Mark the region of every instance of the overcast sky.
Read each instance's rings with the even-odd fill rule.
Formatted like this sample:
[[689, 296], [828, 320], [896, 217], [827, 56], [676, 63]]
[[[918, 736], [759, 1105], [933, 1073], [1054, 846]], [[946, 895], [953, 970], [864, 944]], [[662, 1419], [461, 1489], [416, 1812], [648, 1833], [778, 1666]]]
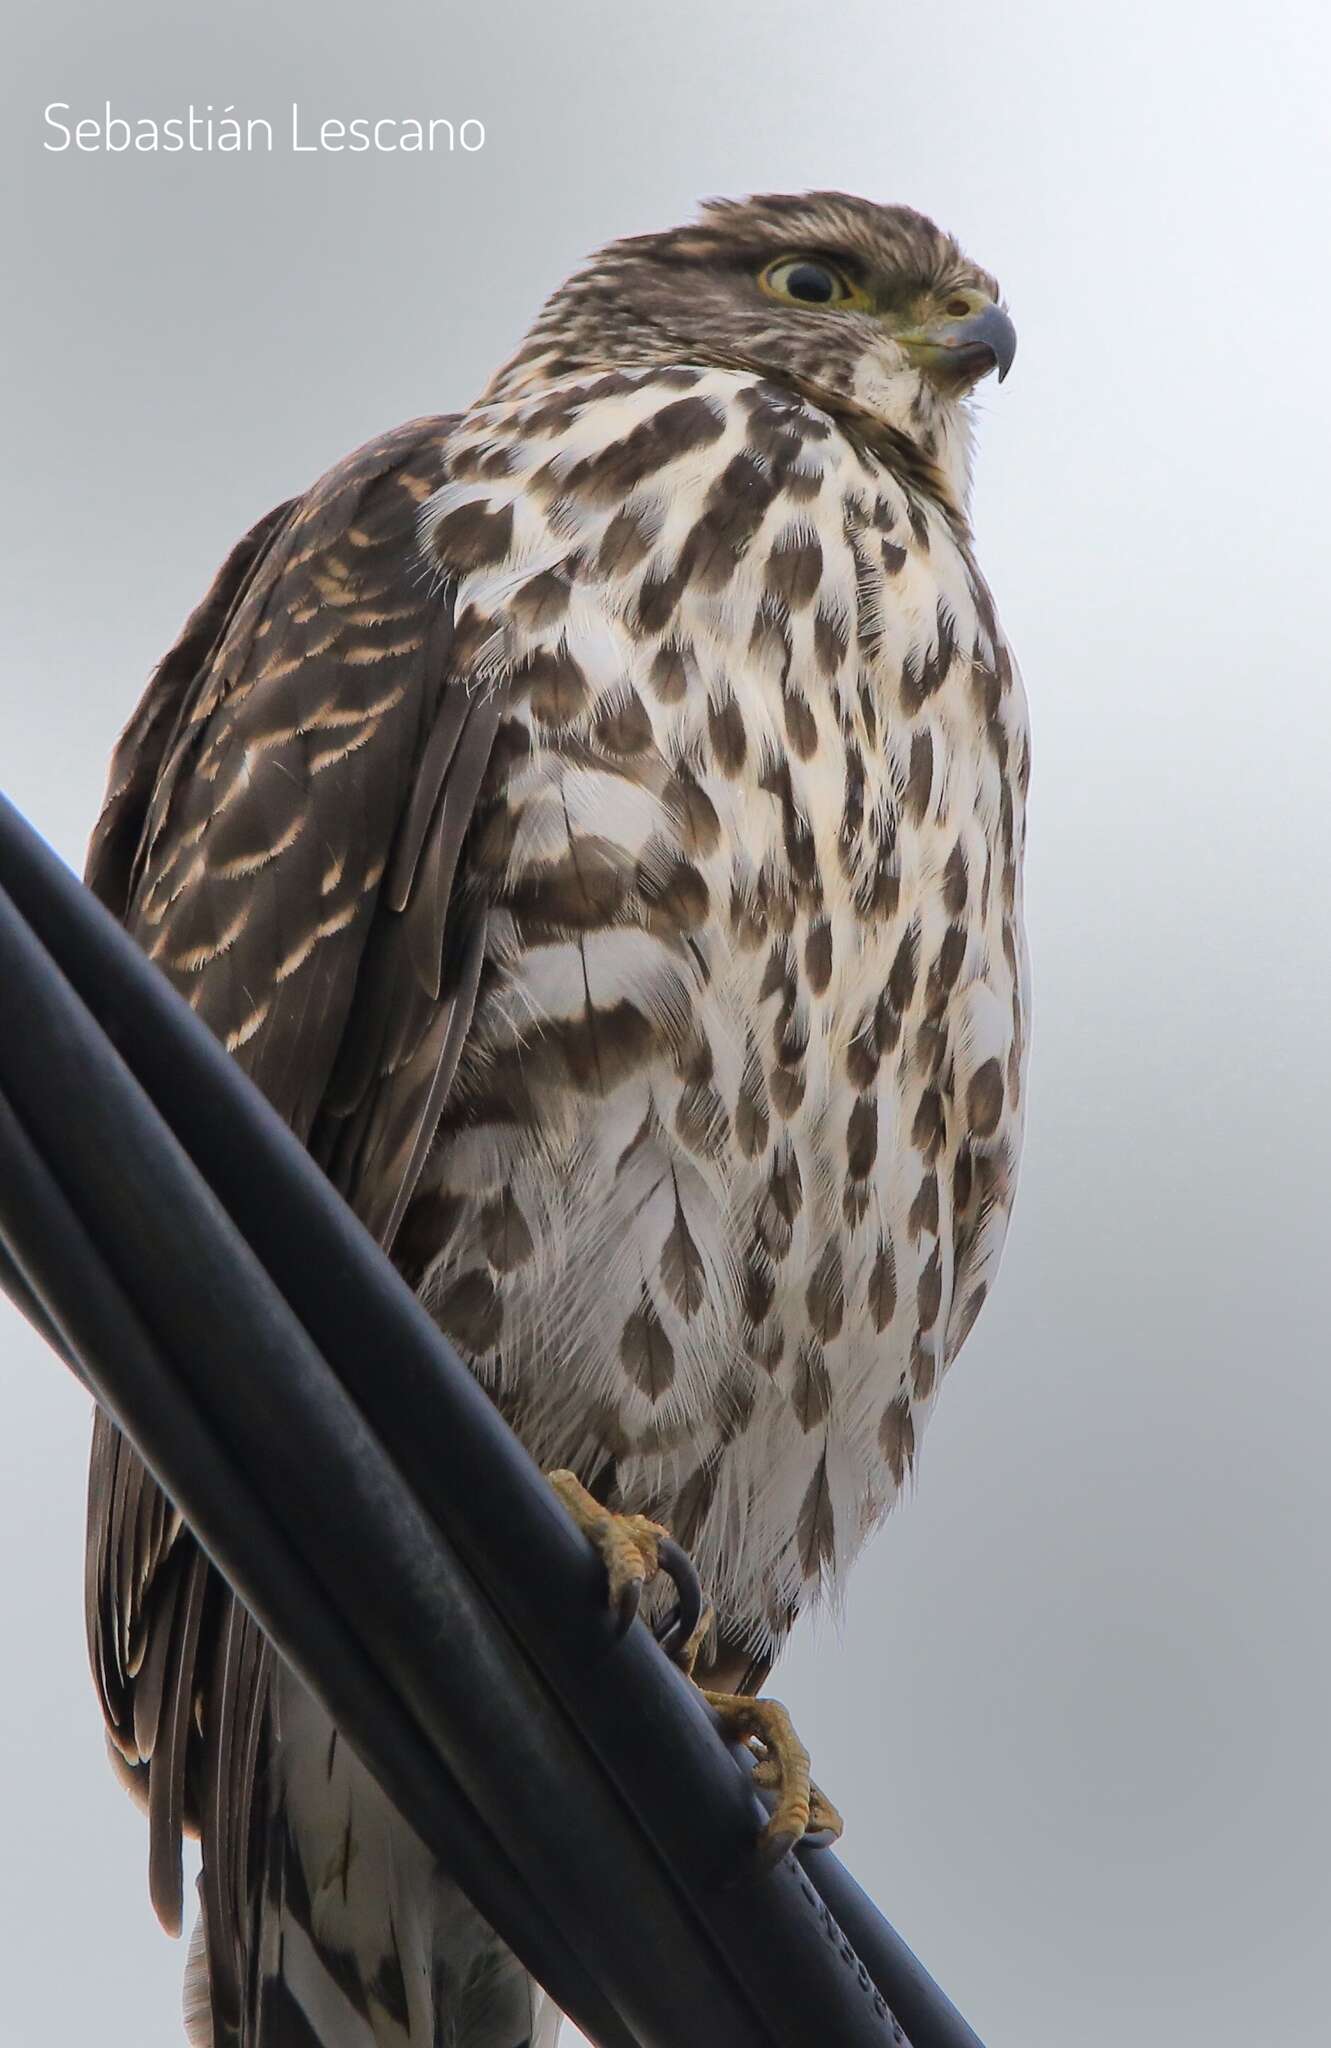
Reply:
[[[1122, 2048], [1123, 2042], [1325, 2048], [1331, 1383], [1327, 1368], [1328, 880], [1327, 518], [1331, 32], [1321, 5], [1146, 4], [671, 1], [671, 6], [313, 1], [203, 8], [196, 0], [49, 0], [8, 23], [2, 135], [8, 288], [0, 754], [4, 787], [74, 863], [97, 808], [107, 752], [147, 673], [239, 531], [357, 442], [404, 417], [465, 403], [559, 277], [608, 236], [675, 222], [705, 193], [834, 185], [931, 211], [1004, 283], [1022, 340], [1014, 376], [985, 397], [977, 518], [981, 557], [1026, 670], [1036, 739], [1028, 893], [1037, 1007], [1027, 1157], [1005, 1272], [931, 1425], [918, 1492], [860, 1564], [842, 1626], [802, 1631], [778, 1676], [824, 1785], [849, 1816], [845, 1857], [993, 2048]], [[80, 1622], [86, 1400], [0, 1305], [0, 1614], [9, 1651], [0, 1715], [8, 1853], [0, 1866], [3, 2043], [174, 2044], [183, 1953], [158, 1933], [145, 1897], [145, 1828], [106, 1770]], [[166, 118], [206, 104], [274, 122], [272, 155], [47, 153], [46, 104], [100, 119]], [[291, 101], [310, 117], [478, 119], [487, 141], [470, 155], [289, 153]]]

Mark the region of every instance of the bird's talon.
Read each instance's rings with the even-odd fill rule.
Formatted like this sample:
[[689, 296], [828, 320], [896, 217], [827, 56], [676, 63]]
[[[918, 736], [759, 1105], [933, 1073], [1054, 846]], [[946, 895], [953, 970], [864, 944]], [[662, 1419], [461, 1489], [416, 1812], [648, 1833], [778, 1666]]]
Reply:
[[[575, 1523], [591, 1541], [606, 1566], [610, 1607], [622, 1636], [637, 1615], [643, 1587], [664, 1572], [678, 1593], [675, 1609], [653, 1630], [657, 1641], [690, 1678], [712, 1622], [693, 1563], [664, 1527], [640, 1515], [615, 1514], [598, 1502], [569, 1470], [558, 1470], [548, 1474], [550, 1484]], [[748, 1744], [755, 1756], [754, 1786], [773, 1795], [772, 1812], [757, 1842], [759, 1866], [773, 1868], [808, 1835], [834, 1841], [842, 1830], [841, 1817], [811, 1781], [809, 1759], [785, 1708], [776, 1701], [700, 1689], [730, 1738]]]
[[776, 1795], [771, 1814], [756, 1846], [760, 1866], [773, 1869], [806, 1836], [815, 1835], [834, 1841], [842, 1832], [841, 1816], [812, 1782], [808, 1754], [782, 1704], [773, 1700], [703, 1692], [730, 1736], [759, 1747], [753, 1774], [755, 1785]]
[[810, 1846], [827, 1847], [839, 1839], [844, 1831], [844, 1823], [839, 1811], [817, 1786], [811, 1783], [810, 1790], [810, 1815], [805, 1834], [805, 1840]]
[[635, 1578], [628, 1578], [621, 1587], [617, 1597], [613, 1599], [617, 1635], [621, 1638], [626, 1635], [637, 1615], [641, 1600], [642, 1580]]
[[610, 1606], [621, 1638], [637, 1616], [643, 1587], [663, 1569], [663, 1551], [676, 1549], [664, 1528], [643, 1516], [615, 1514], [596, 1501], [571, 1471], [557, 1470], [547, 1475], [550, 1484], [572, 1519], [593, 1544], [605, 1564]]
[[[705, 1615], [701, 1584], [691, 1558], [672, 1537], [664, 1535], [658, 1546], [660, 1568], [671, 1580], [676, 1590], [677, 1600], [674, 1609], [655, 1629], [656, 1640], [673, 1660], [681, 1663], [697, 1640]], [[691, 1659], [685, 1669], [691, 1669]]]
[[755, 1849], [755, 1859], [760, 1870], [764, 1872], [775, 1870], [798, 1845], [802, 1837], [802, 1831], [794, 1827], [778, 1827], [773, 1818], [760, 1834]]

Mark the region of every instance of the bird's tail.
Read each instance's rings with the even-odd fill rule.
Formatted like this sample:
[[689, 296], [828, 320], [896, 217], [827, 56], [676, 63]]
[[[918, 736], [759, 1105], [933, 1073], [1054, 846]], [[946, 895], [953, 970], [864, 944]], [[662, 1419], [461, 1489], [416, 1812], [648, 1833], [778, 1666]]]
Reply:
[[281, 1666], [275, 1681], [265, 1837], [254, 1875], [242, 2015], [237, 2032], [218, 2040], [203, 1920], [192, 1941], [185, 1983], [186, 2035], [191, 2048], [554, 2048], [559, 2024], [520, 1965], [436, 1864], [298, 1681]]
[[531, 2041], [531, 2048], [558, 2048], [563, 2022], [563, 2015], [547, 1998], [542, 2001], [537, 2014], [536, 2024]]
[[185, 2037], [190, 2048], [213, 2048], [214, 2038], [209, 1987], [204, 1912], [200, 1910], [189, 1945], [182, 1998]]

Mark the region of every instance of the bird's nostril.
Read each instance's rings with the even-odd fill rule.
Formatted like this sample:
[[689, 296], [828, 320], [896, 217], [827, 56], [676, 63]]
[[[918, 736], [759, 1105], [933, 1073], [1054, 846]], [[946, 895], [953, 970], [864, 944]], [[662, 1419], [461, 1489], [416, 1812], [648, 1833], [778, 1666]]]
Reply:
[[948, 315], [959, 318], [965, 317], [973, 310], [971, 302], [967, 298], [960, 296], [955, 296], [946, 302], [945, 310]]

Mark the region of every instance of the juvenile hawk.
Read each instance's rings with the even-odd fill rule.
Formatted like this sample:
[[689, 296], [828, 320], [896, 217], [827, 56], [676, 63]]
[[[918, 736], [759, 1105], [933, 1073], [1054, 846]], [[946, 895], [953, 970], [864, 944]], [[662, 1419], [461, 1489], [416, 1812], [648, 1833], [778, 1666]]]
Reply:
[[[1021, 1128], [1026, 987], [1020, 876], [1029, 753], [1022, 691], [971, 548], [967, 394], [1015, 350], [995, 282], [920, 214], [832, 193], [709, 204], [697, 225], [614, 243], [552, 297], [518, 352], [464, 414], [406, 425], [357, 453], [243, 539], [155, 677], [117, 752], [89, 880], [282, 1112], [395, 1259], [543, 1466], [571, 1467], [603, 1503], [660, 1517], [692, 1551], [719, 1612], [711, 1685], [756, 1688], [801, 1606], [841, 1576], [905, 1483], [940, 1382], [990, 1287], [1008, 1217]], [[243, 2048], [519, 2048], [533, 2029], [531, 1990], [270, 1651], [114, 1428], [97, 1423], [90, 1496], [89, 1629], [114, 1755], [149, 1804], [154, 1902], [179, 1924], [181, 1823], [203, 1832], [203, 1913], [190, 1973], [191, 2037]]]

